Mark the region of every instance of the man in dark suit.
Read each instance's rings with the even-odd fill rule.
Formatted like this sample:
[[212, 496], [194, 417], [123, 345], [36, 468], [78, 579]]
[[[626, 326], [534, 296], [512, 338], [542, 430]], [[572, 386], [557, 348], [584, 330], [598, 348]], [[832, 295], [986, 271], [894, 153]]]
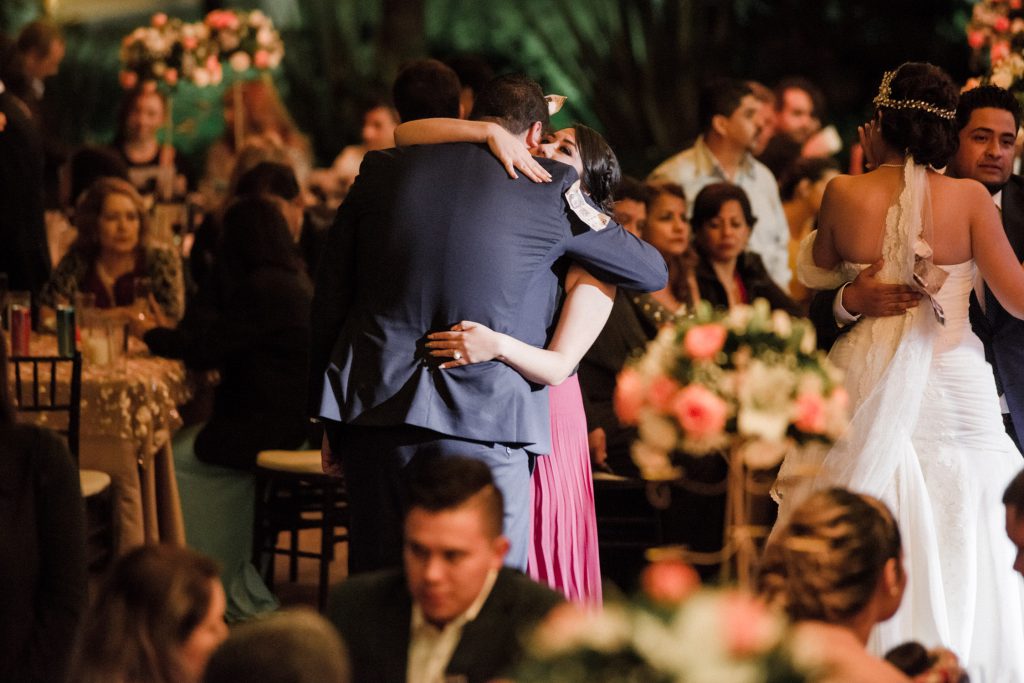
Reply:
[[[982, 86], [963, 93], [958, 104], [956, 121], [959, 129], [959, 148], [945, 171], [950, 176], [978, 180], [989, 190], [1002, 215], [1004, 228], [1018, 260], [1024, 260], [1024, 178], [1012, 174], [1014, 144], [1021, 120], [1021, 108], [1015, 97], [1004, 89], [994, 86]], [[979, 279], [972, 297], [970, 311], [972, 327], [985, 344], [987, 358], [994, 368], [996, 382], [1003, 399], [1004, 420], [1009, 434], [1020, 449], [1019, 435], [1024, 428], [1024, 322], [1010, 315]], [[845, 326], [854, 322], [863, 314], [874, 316], [900, 314], [910, 306], [916, 305], [918, 297], [903, 286], [883, 284], [873, 278], [879, 264], [875, 264], [843, 289], [817, 293], [811, 305], [810, 314], [818, 332], [819, 345], [829, 348]]]
[[0, 80], [0, 177], [0, 271], [8, 274], [8, 285], [11, 290], [24, 290], [38, 293], [49, 277], [50, 267], [45, 228], [43, 183], [44, 179], [44, 154], [42, 138], [29, 113], [27, 105], [6, 88]]
[[[483, 145], [457, 143], [369, 152], [331, 230], [319, 270], [313, 307], [309, 414], [325, 419], [330, 448], [345, 470], [350, 504], [350, 573], [397, 565], [401, 562], [401, 469], [421, 453], [436, 452], [470, 456], [487, 462], [505, 499], [505, 530], [512, 544], [508, 564], [525, 569], [530, 534], [529, 487], [533, 455], [551, 452], [547, 388], [532, 384], [502, 362], [494, 361], [441, 370], [423, 346], [427, 332], [445, 330], [461, 320], [473, 320], [535, 346], [547, 345], [559, 300], [559, 280], [571, 258], [605, 282], [643, 291], [657, 290], [667, 282], [667, 267], [658, 252], [600, 214], [578, 190], [576, 171], [561, 163], [537, 160], [553, 177], [549, 184], [511, 178]], [[538, 142], [549, 115], [539, 85], [522, 76], [498, 77], [478, 95], [474, 117], [497, 122], [531, 147]]]
[[502, 564], [510, 542], [501, 534], [503, 501], [486, 465], [476, 460], [457, 457], [424, 457], [411, 465], [408, 487], [409, 508], [405, 520], [404, 570], [384, 570], [349, 578], [333, 589], [326, 614], [342, 634], [350, 653], [353, 680], [363, 683], [452, 680], [459, 678], [470, 683], [492, 680], [507, 672], [521, 656], [523, 631], [535, 624], [564, 599], [560, 595]]

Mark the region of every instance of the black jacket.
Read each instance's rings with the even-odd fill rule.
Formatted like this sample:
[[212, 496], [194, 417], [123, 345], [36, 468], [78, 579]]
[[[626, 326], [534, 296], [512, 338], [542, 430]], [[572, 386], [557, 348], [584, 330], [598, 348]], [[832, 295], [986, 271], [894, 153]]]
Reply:
[[[748, 301], [752, 302], [759, 297], [768, 301], [772, 309], [781, 309], [794, 316], [802, 316], [800, 308], [770, 277], [759, 255], [753, 252], [744, 252], [737, 259], [736, 270], [747, 292]], [[728, 308], [729, 304], [725, 288], [719, 280], [709, 261], [698, 249], [699, 258], [695, 274], [701, 299], [709, 302], [717, 308]]]

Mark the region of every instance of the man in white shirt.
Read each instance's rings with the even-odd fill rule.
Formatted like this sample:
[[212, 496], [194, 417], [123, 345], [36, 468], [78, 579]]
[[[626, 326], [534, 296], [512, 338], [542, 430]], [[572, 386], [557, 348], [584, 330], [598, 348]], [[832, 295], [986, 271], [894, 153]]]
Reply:
[[788, 263], [789, 229], [782, 206], [776, 179], [768, 168], [754, 158], [752, 152], [757, 140], [761, 123], [761, 103], [754, 95], [748, 82], [732, 79], [716, 79], [702, 90], [699, 106], [702, 132], [693, 146], [668, 159], [655, 168], [647, 179], [651, 182], [668, 181], [682, 185], [690, 212], [698, 192], [708, 184], [725, 181], [738, 185], [748, 194], [758, 228], [752, 232], [748, 248], [760, 255], [772, 279], [787, 292], [791, 275]]
[[521, 654], [521, 632], [544, 617], [551, 608], [563, 601], [562, 596], [503, 565], [510, 542], [502, 534], [503, 500], [487, 465], [477, 460], [454, 457], [423, 457], [414, 460], [409, 466], [405, 523], [404, 571], [388, 570], [351, 577], [333, 589], [327, 614], [347, 642], [352, 663], [353, 680], [404, 683], [442, 683], [447, 680], [488, 681], [508, 671]]

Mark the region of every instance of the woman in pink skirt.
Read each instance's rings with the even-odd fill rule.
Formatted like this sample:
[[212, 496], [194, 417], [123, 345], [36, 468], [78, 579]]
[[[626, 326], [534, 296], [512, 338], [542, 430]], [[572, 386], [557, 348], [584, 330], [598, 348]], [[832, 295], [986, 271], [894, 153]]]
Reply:
[[[449, 331], [430, 334], [428, 346], [434, 356], [451, 358], [442, 368], [495, 360], [505, 362], [531, 381], [550, 385], [552, 453], [537, 459], [532, 488], [533, 542], [529, 550], [528, 574], [564, 593], [569, 599], [592, 606], [600, 606], [602, 595], [593, 489], [585, 414], [575, 368], [605, 324], [616, 292], [576, 265], [566, 264], [565, 296], [557, 327], [547, 349], [538, 349], [472, 321], [462, 321]], [[621, 178], [617, 159], [600, 134], [582, 125], [556, 131], [540, 147], [527, 151], [523, 144], [494, 123], [434, 119], [407, 123], [395, 130], [399, 145], [459, 141], [486, 142], [514, 178], [513, 166], [537, 181], [546, 174], [529, 154], [554, 159], [574, 166], [580, 175], [580, 188], [601, 211], [610, 214], [613, 190]]]

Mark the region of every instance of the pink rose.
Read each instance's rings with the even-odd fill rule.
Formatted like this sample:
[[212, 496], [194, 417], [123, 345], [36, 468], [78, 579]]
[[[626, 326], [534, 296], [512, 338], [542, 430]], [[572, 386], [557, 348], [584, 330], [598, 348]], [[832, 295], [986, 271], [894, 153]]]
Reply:
[[270, 57], [269, 53], [265, 50], [257, 50], [253, 56], [253, 64], [256, 69], [265, 69], [269, 67]]
[[679, 391], [671, 407], [679, 423], [689, 438], [700, 439], [717, 435], [724, 429], [728, 412], [728, 407], [724, 400], [700, 384], [692, 384]]
[[990, 55], [991, 62], [995, 63], [1009, 56], [1010, 52], [1009, 42], [1005, 41], [994, 42], [991, 48]]
[[618, 376], [614, 397], [614, 408], [621, 422], [628, 425], [636, 425], [639, 418], [639, 412], [643, 405], [643, 384], [639, 374], [635, 369], [627, 367]]
[[985, 42], [985, 36], [983, 32], [979, 31], [969, 31], [967, 35], [967, 41], [970, 47], [976, 50], [981, 48]]
[[648, 393], [648, 401], [657, 411], [664, 413], [671, 412], [673, 399], [681, 386], [674, 380], [664, 375], [661, 375], [652, 380]]
[[822, 396], [816, 393], [804, 393], [797, 396], [795, 403], [795, 416], [794, 425], [801, 431], [808, 434], [820, 434], [825, 431], [827, 422], [826, 403]]
[[206, 60], [205, 66], [208, 71], [212, 71], [219, 67], [220, 63], [218, 59], [215, 55], [209, 55]]
[[670, 606], [681, 603], [700, 586], [700, 578], [693, 567], [679, 560], [667, 560], [649, 564], [643, 571], [641, 578], [641, 584], [644, 594], [654, 602]]
[[185, 50], [190, 51], [195, 50], [198, 45], [198, 39], [193, 36], [187, 36], [182, 38], [182, 45]]
[[722, 348], [727, 336], [727, 331], [723, 326], [716, 324], [706, 324], [693, 327], [687, 332], [683, 343], [684, 349], [689, 356], [697, 360], [711, 360]]
[[158, 28], [162, 27], [166, 25], [168, 21], [168, 15], [162, 12], [154, 14], [151, 20], [152, 26]]
[[841, 386], [837, 386], [833, 391], [830, 397], [830, 399], [835, 407], [844, 411], [848, 408], [849, 400], [849, 396], [847, 390]]
[[132, 71], [122, 71], [119, 75], [119, 82], [123, 89], [129, 90], [135, 87], [138, 82], [138, 75]]
[[170, 86], [175, 86], [178, 82], [179, 77], [178, 70], [174, 68], [168, 68], [164, 75], [164, 79], [166, 83]]
[[155, 93], [157, 90], [157, 83], [152, 80], [148, 80], [143, 83], [142, 88], [144, 92], [149, 93]]
[[1011, 9], [1016, 10], [1021, 9], [1022, 5], [1022, 0], [1010, 0], [1009, 5]]
[[779, 636], [779, 626], [763, 603], [751, 596], [740, 593], [733, 593], [723, 597], [721, 611], [721, 624], [724, 631], [724, 641], [729, 652], [736, 656], [752, 655], [764, 652], [774, 646]]
[[1004, 16], [998, 16], [993, 22], [993, 28], [998, 32], [1002, 33], [1008, 31], [1010, 27], [1010, 21], [1008, 17]]

